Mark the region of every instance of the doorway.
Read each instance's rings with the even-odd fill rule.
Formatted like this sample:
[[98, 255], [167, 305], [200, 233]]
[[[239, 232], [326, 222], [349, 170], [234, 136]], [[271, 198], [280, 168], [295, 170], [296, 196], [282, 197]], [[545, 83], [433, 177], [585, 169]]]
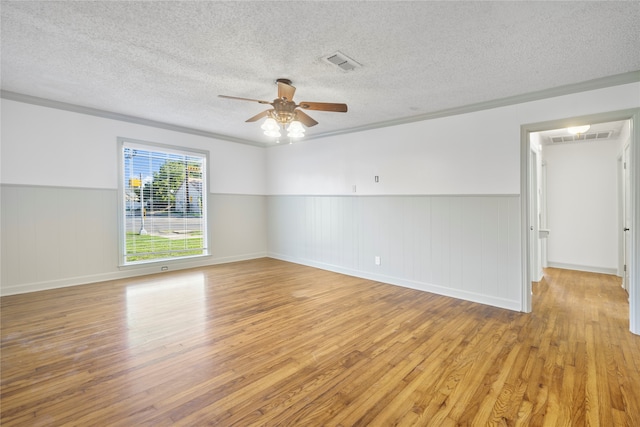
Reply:
[[[532, 309], [532, 281], [538, 281], [537, 273], [544, 262], [544, 244], [539, 237], [545, 232], [546, 212], [540, 212], [546, 202], [541, 200], [540, 184], [545, 180], [540, 176], [549, 173], [540, 150], [544, 140], [551, 141], [550, 136], [554, 136], [553, 129], [563, 129], [566, 135], [566, 128], [572, 126], [622, 121], [626, 121], [629, 127], [628, 134], [627, 168], [628, 172], [628, 201], [626, 205], [629, 209], [625, 216], [630, 223], [624, 223], [614, 216], [615, 228], [620, 228], [615, 236], [610, 237], [614, 240], [613, 252], [618, 253], [618, 241], [624, 237], [622, 229], [630, 229], [626, 232], [628, 245], [627, 277], [626, 284], [629, 294], [630, 331], [640, 335], [640, 305], [638, 287], [640, 282], [636, 266], [640, 266], [637, 247], [640, 240], [636, 222], [640, 197], [638, 197], [639, 186], [635, 184], [640, 176], [638, 158], [640, 154], [633, 141], [640, 141], [639, 129], [633, 125], [639, 122], [640, 109], [599, 114], [521, 126], [521, 163], [522, 177], [521, 182], [523, 227], [522, 228], [522, 258], [523, 264], [522, 311], [529, 313]], [[617, 177], [615, 170], [616, 159], [613, 159], [614, 178], [613, 210], [617, 205], [617, 192], [615, 188]], [[555, 265], [562, 268], [580, 267], [580, 262], [565, 262], [564, 265]], [[596, 136], [586, 134], [577, 136], [585, 140], [598, 138]], [[621, 275], [615, 267], [611, 271], [594, 271]], [[564, 143], [561, 136], [555, 134], [557, 142]], [[549, 224], [549, 232], [553, 239], [553, 225]], [[593, 230], [585, 229], [581, 232], [587, 234]], [[553, 249], [549, 246], [548, 250], [553, 257]], [[619, 265], [616, 258], [615, 266]], [[598, 130], [597, 124], [593, 129]]]

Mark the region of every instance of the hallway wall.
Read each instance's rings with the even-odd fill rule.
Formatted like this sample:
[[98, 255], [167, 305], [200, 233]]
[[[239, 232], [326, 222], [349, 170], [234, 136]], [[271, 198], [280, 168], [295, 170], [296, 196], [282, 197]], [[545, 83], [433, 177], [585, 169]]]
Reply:
[[546, 163], [547, 175], [547, 201], [548, 227], [551, 231], [548, 240], [548, 266], [612, 274], [617, 274], [619, 257], [618, 250], [619, 219], [618, 208], [618, 176], [617, 159], [623, 147], [620, 140], [543, 145], [543, 158]]

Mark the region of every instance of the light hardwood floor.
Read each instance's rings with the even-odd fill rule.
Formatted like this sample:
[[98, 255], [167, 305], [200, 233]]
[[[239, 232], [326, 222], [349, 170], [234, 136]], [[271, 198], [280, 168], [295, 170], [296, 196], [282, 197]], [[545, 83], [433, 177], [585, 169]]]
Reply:
[[523, 314], [269, 259], [257, 260], [1, 298], [2, 352], [1, 426], [166, 426], [170, 425], [267, 426], [505, 425], [542, 426], [640, 426], [640, 337], [628, 332], [628, 303], [616, 277], [554, 269], [547, 270], [543, 281], [534, 286], [534, 313]]

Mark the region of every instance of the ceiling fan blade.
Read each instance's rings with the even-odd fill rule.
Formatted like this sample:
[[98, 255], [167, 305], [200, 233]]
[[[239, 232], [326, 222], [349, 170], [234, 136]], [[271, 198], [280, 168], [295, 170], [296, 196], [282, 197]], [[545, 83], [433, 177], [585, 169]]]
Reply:
[[277, 81], [278, 87], [278, 97], [281, 98], [286, 98], [286, 100], [291, 101], [293, 98], [296, 88], [292, 86], [289, 84], [279, 81]]
[[309, 110], [316, 110], [336, 112], [347, 112], [347, 105], [340, 103], [333, 103], [311, 102], [301, 102], [298, 107]]
[[218, 95], [219, 97], [224, 98], [237, 100], [241, 100], [248, 101], [257, 102], [263, 104], [271, 104], [271, 102], [267, 101], [254, 99], [231, 96], [223, 95]]
[[311, 127], [319, 123], [305, 113], [299, 110], [296, 110], [296, 119], [306, 126]]
[[271, 111], [274, 111], [272, 110], [266, 110], [246, 120], [246, 122], [253, 122], [258, 120], [266, 116], [268, 116]]

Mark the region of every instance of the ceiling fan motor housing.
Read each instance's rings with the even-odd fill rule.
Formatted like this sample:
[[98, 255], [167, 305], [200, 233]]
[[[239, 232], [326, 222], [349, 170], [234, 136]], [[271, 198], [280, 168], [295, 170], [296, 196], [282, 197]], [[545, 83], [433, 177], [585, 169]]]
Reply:
[[274, 111], [272, 115], [275, 120], [280, 123], [283, 124], [289, 123], [295, 119], [295, 110], [296, 106], [295, 102], [278, 98], [273, 101]]
[[277, 86], [278, 83], [282, 83], [286, 84], [290, 86], [292, 85], [292, 81], [289, 79], [283, 78], [279, 78], [274, 81], [274, 82]]

